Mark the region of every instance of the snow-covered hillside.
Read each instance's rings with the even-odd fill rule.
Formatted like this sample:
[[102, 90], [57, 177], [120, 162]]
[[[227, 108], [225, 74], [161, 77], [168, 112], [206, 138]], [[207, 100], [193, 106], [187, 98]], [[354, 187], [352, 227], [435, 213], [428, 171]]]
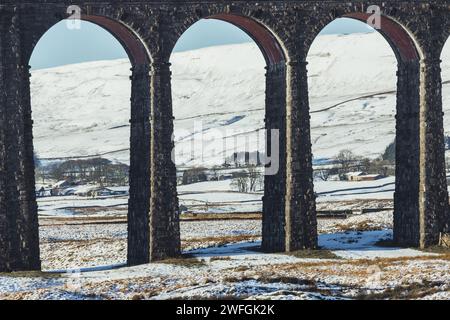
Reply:
[[[385, 40], [377, 33], [347, 35], [327, 35], [319, 37], [314, 44], [309, 55], [310, 99], [312, 112], [313, 146], [315, 158], [331, 157], [344, 148], [349, 148], [359, 155], [378, 156], [394, 138], [395, 128], [394, 118], [395, 106], [396, 62], [392, 51]], [[264, 127], [264, 106], [265, 74], [263, 57], [254, 43], [207, 48], [174, 54], [172, 58], [174, 110], [178, 152], [177, 163], [184, 165], [223, 163], [223, 158], [233, 153], [235, 141], [239, 152], [248, 144], [251, 152], [258, 148], [256, 130]], [[108, 158], [128, 162], [129, 135], [130, 63], [126, 60], [116, 60], [85, 63], [44, 70], [34, 71], [32, 79], [32, 100], [34, 121], [35, 148], [40, 158], [72, 157], [103, 154]], [[192, 132], [198, 138], [203, 134], [216, 137], [222, 135], [227, 136], [225, 153], [211, 156], [211, 149], [218, 150], [217, 140], [203, 146], [203, 159], [197, 146], [193, 160], [190, 153]], [[450, 50], [444, 50], [443, 65], [443, 80], [450, 80]], [[450, 92], [444, 86], [444, 109], [450, 110]], [[242, 139], [244, 133], [250, 133], [248, 142]], [[450, 130], [450, 116], [445, 129]], [[264, 143], [260, 143], [260, 151], [264, 151]]]

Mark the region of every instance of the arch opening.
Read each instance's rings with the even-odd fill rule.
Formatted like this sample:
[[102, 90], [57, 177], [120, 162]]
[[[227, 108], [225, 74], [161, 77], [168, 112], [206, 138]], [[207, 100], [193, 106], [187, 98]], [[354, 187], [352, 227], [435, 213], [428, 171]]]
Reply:
[[[419, 61], [420, 57], [420, 54], [417, 48], [411, 35], [409, 35], [407, 30], [401, 26], [401, 25], [385, 15], [381, 15], [380, 20], [380, 27], [377, 31], [381, 33], [389, 43], [396, 54], [399, 60], [404, 62], [413, 61]], [[357, 12], [359, 13], [350, 13], [343, 16], [345, 18], [349, 18], [357, 20], [361, 22], [366, 23], [370, 20], [371, 14]]]
[[216, 19], [230, 23], [236, 26], [245, 32], [251, 37], [261, 50], [266, 60], [267, 65], [274, 65], [285, 61], [285, 55], [280, 44], [269, 30], [257, 22], [249, 18], [243, 16], [230, 14], [218, 14], [209, 17], [206, 19]]
[[[32, 68], [39, 56], [46, 55], [50, 62], [52, 57], [60, 66], [33, 70], [30, 85], [34, 124], [36, 191], [39, 210], [42, 266], [44, 270], [93, 267], [127, 262], [127, 241], [131, 240], [125, 224], [119, 226], [110, 221], [127, 220], [130, 190], [130, 146], [130, 119], [142, 106], [133, 107], [133, 93], [130, 81], [134, 67], [148, 64], [150, 60], [148, 52], [136, 34], [121, 23], [105, 17], [93, 16], [82, 16], [81, 30], [68, 30], [64, 25], [68, 20], [63, 20], [46, 31], [34, 48], [29, 62]], [[58, 51], [63, 51], [64, 39], [72, 39], [70, 32], [78, 33], [76, 38], [81, 45], [77, 54], [85, 50], [85, 61], [69, 61], [58, 56]], [[62, 225], [57, 228], [52, 227], [52, 219], [61, 219], [74, 222], [75, 226]], [[103, 221], [112, 226], [99, 229], [92, 226], [91, 221]], [[111, 241], [96, 243], [99, 233]], [[83, 246], [70, 246], [80, 240], [80, 234], [85, 241]], [[63, 259], [68, 253], [72, 254], [72, 259]], [[50, 46], [50, 50], [44, 50], [43, 46]], [[128, 230], [131, 223], [128, 218]]]
[[[397, 99], [397, 53], [392, 48], [392, 43], [373, 29], [366, 29], [365, 16], [360, 14], [335, 20], [328, 25], [326, 29], [342, 30], [338, 33], [319, 35], [312, 44], [307, 58], [309, 73], [309, 91], [311, 114], [311, 127], [315, 191], [318, 195], [317, 202], [318, 218], [323, 211], [339, 214], [346, 210], [361, 212], [384, 208], [380, 213], [365, 215], [369, 235], [371, 226], [381, 224], [385, 230], [382, 237], [392, 237], [393, 219], [394, 195], [396, 176], [396, 156], [395, 151]], [[416, 59], [408, 46], [398, 51], [404, 59]], [[354, 225], [350, 222], [338, 223], [343, 231], [353, 231]], [[340, 234], [336, 232], [335, 239], [339, 241]], [[355, 243], [356, 248], [359, 241], [356, 236]], [[345, 30], [338, 26], [346, 24]], [[364, 34], [359, 30], [367, 30]], [[319, 235], [319, 243], [323, 241]]]
[[130, 60], [133, 65], [142, 65], [150, 63], [150, 55], [147, 49], [142, 41], [140, 40], [138, 35], [134, 33], [131, 29], [119, 22], [106, 17], [89, 15], [81, 15], [82, 20], [90, 22], [96, 24], [106, 30], [118, 40], [126, 51]]
[[[265, 137], [264, 115], [266, 108], [266, 95], [265, 90], [267, 78], [271, 66], [282, 64], [284, 67], [285, 55], [277, 40], [267, 29], [251, 19], [239, 16], [223, 14], [208, 17], [193, 25], [180, 38], [176, 48], [182, 46], [183, 38], [188, 37], [190, 32], [201, 32], [195, 25], [201, 25], [206, 30], [213, 25], [219, 25], [236, 34], [247, 34], [249, 43], [224, 45], [183, 52], [174, 52], [171, 58], [173, 77], [172, 94], [175, 119], [176, 160], [178, 176], [178, 190], [181, 213], [181, 236], [183, 243], [192, 234], [185, 234], [189, 224], [201, 223], [202, 217], [215, 218], [208, 233], [217, 236], [213, 241], [235, 242], [238, 238], [251, 240], [259, 236], [260, 222], [256, 220], [239, 220], [239, 218], [253, 218], [261, 216], [265, 179], [264, 175]], [[228, 217], [235, 220], [235, 227], [239, 229], [240, 236], [233, 235], [237, 230], [220, 230], [222, 220]], [[195, 222], [182, 221], [192, 215], [201, 221]], [[284, 68], [279, 68], [280, 72], [284, 74]]]
[[[137, 33], [127, 26], [120, 22], [104, 16], [87, 15], [83, 14], [81, 17], [81, 24], [89, 28], [90, 32], [100, 40], [100, 44], [105, 46], [105, 39], [110, 39], [112, 37], [117, 44], [116, 46], [111, 46], [108, 48], [116, 54], [114, 55], [108, 55], [107, 58], [115, 59], [128, 57], [133, 66], [148, 64], [151, 62], [151, 56], [149, 51]], [[76, 34], [78, 33], [79, 37], [82, 33], [79, 26], [71, 25], [73, 21], [69, 19], [62, 19], [42, 32], [36, 40], [27, 59], [32, 60], [37, 45], [44, 41], [49, 31], [57, 30], [60, 38], [58, 40], [69, 45], [71, 43], [63, 38], [61, 33], [62, 29], [57, 27], [65, 23], [68, 30]], [[99, 29], [107, 33], [108, 37], [99, 38]], [[79, 47], [85, 47], [89, 49], [88, 42], [82, 44], [78, 36]], [[122, 53], [117, 52], [123, 50], [126, 54], [126, 56]], [[93, 28], [94, 24], [98, 29]], [[106, 55], [106, 51], [103, 53]]]

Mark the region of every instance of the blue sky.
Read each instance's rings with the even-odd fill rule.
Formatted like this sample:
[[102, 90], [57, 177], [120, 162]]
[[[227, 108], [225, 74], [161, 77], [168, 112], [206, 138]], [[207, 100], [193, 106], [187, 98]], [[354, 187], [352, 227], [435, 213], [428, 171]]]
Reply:
[[[69, 30], [64, 20], [49, 30], [40, 40], [37, 45], [30, 60], [30, 64], [33, 69], [39, 69], [89, 61], [125, 58], [127, 57], [126, 53], [117, 40], [109, 33], [96, 25], [83, 21], [80, 30]], [[243, 31], [228, 23], [212, 19], [210, 20], [203, 20], [198, 22], [185, 32], [177, 44], [175, 51], [183, 51], [218, 45], [241, 43], [252, 41]], [[324, 34], [341, 34], [359, 32], [369, 32], [373, 30], [361, 22], [349, 19], [338, 19], [326, 27], [322, 32]]]

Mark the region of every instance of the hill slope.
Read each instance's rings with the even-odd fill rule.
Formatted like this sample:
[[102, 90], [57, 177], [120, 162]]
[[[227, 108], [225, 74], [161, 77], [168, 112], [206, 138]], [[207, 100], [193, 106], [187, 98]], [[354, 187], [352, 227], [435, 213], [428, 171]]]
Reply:
[[[391, 49], [379, 34], [331, 35], [321, 36], [315, 41], [308, 58], [314, 158], [330, 158], [343, 148], [351, 149], [357, 154], [374, 157], [382, 153], [387, 145], [393, 141], [395, 133], [395, 105], [396, 61]], [[264, 106], [265, 74], [263, 57], [254, 43], [207, 48], [174, 54], [172, 58], [174, 111], [177, 141], [177, 163], [183, 165], [220, 163], [235, 150], [241, 151], [247, 143], [251, 151], [256, 150], [258, 138], [254, 131], [264, 127]], [[93, 62], [35, 71], [32, 78], [32, 101], [35, 124], [34, 130], [36, 151], [41, 158], [73, 157], [102, 154], [107, 158], [128, 162], [129, 135], [130, 63], [126, 60]], [[217, 140], [203, 145], [203, 153], [199, 144], [195, 145], [195, 155], [191, 156], [191, 137], [199, 138], [202, 133], [207, 137], [227, 137], [225, 151], [219, 150]], [[450, 50], [444, 50], [443, 79], [450, 80]], [[446, 110], [450, 109], [450, 92], [444, 88], [444, 106]], [[247, 142], [244, 133], [251, 133]], [[450, 131], [450, 117], [446, 123]], [[261, 142], [260, 151], [265, 146]]]

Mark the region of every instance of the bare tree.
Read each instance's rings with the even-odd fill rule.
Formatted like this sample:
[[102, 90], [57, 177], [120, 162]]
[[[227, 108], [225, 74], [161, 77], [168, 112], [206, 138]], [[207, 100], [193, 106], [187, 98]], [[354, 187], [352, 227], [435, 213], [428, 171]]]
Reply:
[[354, 164], [357, 159], [357, 156], [351, 151], [347, 149], [343, 150], [341, 150], [335, 157], [336, 160], [340, 167], [341, 171], [341, 173], [345, 173], [349, 172], [350, 167]]
[[247, 171], [248, 177], [248, 181], [249, 185], [248, 190], [251, 192], [256, 190], [258, 180], [261, 173], [258, 170], [258, 169], [253, 166], [250, 166]]
[[259, 188], [259, 190], [264, 190], [264, 182], [265, 184], [264, 174], [262, 174], [260, 173], [257, 179], [257, 184]]
[[216, 165], [211, 168], [212, 176], [213, 180], [217, 180], [218, 182], [219, 178], [220, 166], [219, 166]]
[[258, 186], [264, 186], [264, 180], [263, 176], [256, 166], [251, 166], [245, 171], [234, 173], [234, 177], [231, 185], [240, 192], [253, 192], [257, 191]]
[[317, 176], [323, 181], [328, 181], [330, 174], [330, 170], [328, 169], [321, 169], [317, 170]]
[[232, 187], [236, 189], [237, 189], [238, 192], [245, 193], [249, 191], [249, 179], [247, 175], [239, 175], [234, 178], [231, 184]]

